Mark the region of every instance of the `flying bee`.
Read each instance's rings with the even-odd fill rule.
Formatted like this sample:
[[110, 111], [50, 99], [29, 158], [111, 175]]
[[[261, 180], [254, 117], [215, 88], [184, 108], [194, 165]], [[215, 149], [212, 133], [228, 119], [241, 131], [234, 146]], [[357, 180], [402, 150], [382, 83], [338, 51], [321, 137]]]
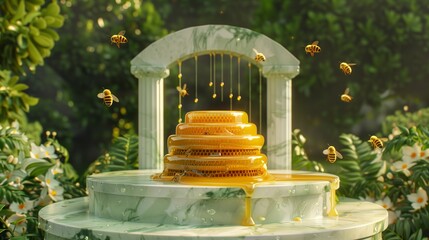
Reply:
[[349, 94], [349, 88], [346, 88], [344, 92], [341, 96], [341, 100], [344, 102], [351, 102], [352, 98]]
[[339, 66], [339, 67], [343, 72], [345, 74], [350, 75], [352, 72], [352, 67], [350, 67], [356, 65], [355, 63], [351, 63], [341, 62]]
[[314, 56], [314, 53], [319, 53], [321, 51], [321, 47], [319, 46], [318, 45], [318, 41], [314, 41], [314, 42], [306, 46], [305, 49], [306, 54], [309, 53], [310, 53], [311, 56]]
[[378, 138], [377, 136], [373, 135], [373, 137], [372, 135], [368, 141], [369, 142], [370, 142], [374, 149], [378, 149], [376, 148], [382, 149], [384, 146], [383, 142], [387, 141], [387, 138]]
[[187, 95], [189, 95], [186, 89], [187, 85], [185, 84], [183, 84], [183, 88], [182, 88], [179, 86], [176, 87], [176, 88], [178, 91], [181, 97], [183, 97]]
[[265, 61], [266, 59], [266, 57], [264, 56], [265, 55], [259, 52], [255, 49], [253, 47], [253, 51], [254, 51], [256, 55], [254, 59], [258, 62]]
[[119, 99], [114, 95], [113, 95], [109, 89], [106, 89], [102, 92], [97, 94], [97, 97], [103, 99], [104, 102], [106, 106], [110, 107], [113, 103], [113, 101], [118, 102], [119, 102]]
[[124, 36], [125, 32], [125, 30], [120, 31], [118, 34], [112, 36], [111, 39], [111, 43], [115, 43], [116, 44], [118, 48], [120, 48], [120, 44], [123, 44], [128, 42], [127, 38]]
[[337, 157], [341, 159], [343, 158], [341, 154], [337, 151], [336, 150], [334, 146], [329, 146], [327, 149], [323, 150], [323, 154], [327, 155], [327, 159], [330, 163], [334, 163], [336, 161]]

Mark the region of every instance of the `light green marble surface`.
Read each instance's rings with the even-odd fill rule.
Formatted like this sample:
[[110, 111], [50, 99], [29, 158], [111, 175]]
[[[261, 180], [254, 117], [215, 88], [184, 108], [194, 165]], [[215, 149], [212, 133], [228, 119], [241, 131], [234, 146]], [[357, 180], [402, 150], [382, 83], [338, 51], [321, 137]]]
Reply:
[[[132, 170], [130, 171], [111, 172], [99, 174], [88, 177], [87, 182], [89, 194], [89, 211], [96, 216], [124, 221], [137, 222], [202, 226], [223, 225], [240, 225], [245, 215], [245, 199], [246, 195], [243, 189], [239, 187], [227, 187], [186, 185], [178, 183], [153, 181], [150, 177], [154, 172], [146, 170]], [[296, 217], [306, 219], [321, 218], [326, 213], [329, 200], [327, 194], [330, 190], [328, 181], [279, 181], [256, 184], [252, 197], [252, 218], [257, 223], [272, 223], [289, 221]]]
[[[136, 222], [94, 216], [90, 210], [91, 197], [79, 198], [56, 203], [43, 208], [39, 213], [40, 228], [45, 231], [47, 240], [68, 239], [91, 239], [102, 240], [125, 239], [129, 240], [140, 239], [262, 239], [291, 239], [302, 240], [309, 239], [313, 240], [328, 239], [381, 239], [381, 233], [387, 226], [387, 211], [378, 205], [372, 203], [348, 199], [341, 199], [337, 207], [340, 216], [334, 218], [325, 216], [313, 218], [304, 218], [301, 222], [290, 220], [279, 223], [267, 223], [263, 221], [257, 222], [255, 226], [227, 225], [215, 225], [207, 226], [199, 224], [184, 225], [165, 223]], [[100, 188], [111, 189], [108, 184], [103, 186], [103, 180], [117, 186], [116, 190], [121, 193], [128, 192], [132, 195], [146, 195], [139, 192], [138, 187], [145, 189], [144, 185], [150, 185], [150, 182], [145, 183], [144, 178], [131, 188], [130, 184], [125, 184], [125, 179], [133, 180], [132, 175], [138, 176], [151, 174], [148, 170], [135, 170], [135, 172], [117, 172], [105, 175], [98, 175], [97, 179], [101, 185], [94, 186], [94, 189]], [[208, 199], [206, 194], [200, 195], [197, 189], [194, 193], [186, 195], [201, 200], [213, 200], [213, 196], [229, 199], [241, 198], [242, 194], [212, 194]], [[270, 214], [285, 215], [289, 214], [278, 209], [275, 204], [266, 202], [264, 217]], [[211, 211], [216, 207], [228, 209], [227, 205], [223, 204], [219, 206], [215, 205], [203, 209], [208, 216], [214, 216], [219, 213]], [[303, 194], [307, 191], [317, 191], [304, 189], [300, 194], [295, 187], [295, 192], [287, 190], [283, 193], [289, 196]], [[273, 192], [262, 190], [261, 196], [265, 194], [269, 197], [277, 194], [282, 195], [281, 191]], [[195, 213], [186, 209], [179, 209], [190, 217]], [[151, 182], [158, 188], [162, 189], [160, 183]], [[157, 193], [166, 194], [163, 189]], [[170, 184], [165, 184], [167, 188], [171, 188]], [[220, 187], [209, 188], [212, 191]], [[156, 191], [151, 193], [153, 196], [157, 195]], [[205, 221], [210, 221], [210, 217], [206, 217]], [[181, 188], [187, 189], [185, 185]]]

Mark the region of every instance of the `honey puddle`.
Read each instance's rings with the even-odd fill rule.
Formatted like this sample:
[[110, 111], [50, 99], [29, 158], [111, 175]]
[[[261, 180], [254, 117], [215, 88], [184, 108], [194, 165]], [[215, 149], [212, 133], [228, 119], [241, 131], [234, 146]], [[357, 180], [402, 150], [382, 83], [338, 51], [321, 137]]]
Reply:
[[258, 177], [242, 177], [220, 178], [199, 177], [177, 176], [164, 176], [161, 174], [152, 175], [152, 179], [157, 181], [172, 182], [176, 182], [189, 185], [208, 186], [233, 187], [239, 187], [243, 189], [246, 195], [244, 203], [245, 211], [241, 226], [252, 226], [256, 224], [252, 218], [252, 195], [257, 184], [269, 184], [278, 181], [329, 181], [330, 185], [330, 208], [327, 214], [330, 217], [335, 217], [339, 215], [336, 209], [336, 191], [339, 187], [339, 177], [334, 175], [313, 173], [295, 173], [287, 174], [273, 173]]

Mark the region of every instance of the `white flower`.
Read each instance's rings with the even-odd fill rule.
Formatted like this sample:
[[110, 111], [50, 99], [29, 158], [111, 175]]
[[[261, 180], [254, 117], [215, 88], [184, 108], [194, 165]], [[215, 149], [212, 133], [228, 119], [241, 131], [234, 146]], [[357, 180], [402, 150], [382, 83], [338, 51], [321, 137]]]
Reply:
[[41, 147], [43, 146], [44, 156], [46, 158], [54, 159], [59, 157], [55, 154], [55, 149], [53, 145], [46, 146], [40, 145], [42, 146]]
[[7, 226], [11, 229], [14, 230], [14, 235], [23, 235], [26, 231], [27, 229], [26, 216], [22, 214], [14, 214], [10, 216], [6, 221]]
[[426, 149], [420, 152], [420, 158], [422, 159], [429, 160], [429, 148], [427, 149]]
[[381, 200], [377, 200], [375, 203], [381, 206], [386, 209], [392, 209], [393, 205], [390, 198], [388, 196], [386, 197]]
[[407, 195], [407, 199], [412, 203], [412, 207], [416, 210], [422, 208], [427, 205], [428, 199], [428, 197], [426, 191], [422, 188], [420, 187], [417, 192], [418, 193], [414, 193]]
[[48, 193], [51, 199], [57, 202], [57, 201], [61, 201], [64, 200], [63, 194], [64, 190], [64, 188], [60, 186], [56, 186], [52, 188], [49, 188]]
[[54, 175], [58, 174], [63, 173], [63, 169], [60, 166], [60, 162], [61, 161], [57, 160], [55, 165], [49, 169], [49, 172], [53, 174]]
[[412, 162], [416, 161], [420, 159], [421, 152], [421, 148], [418, 144], [414, 144], [412, 147], [408, 146], [403, 146], [402, 149], [403, 157], [403, 161]]
[[406, 176], [410, 176], [411, 174], [411, 172], [409, 170], [411, 167], [415, 165], [415, 162], [411, 161], [407, 161], [403, 160], [405, 161], [398, 161], [393, 163], [392, 170], [397, 172], [402, 171], [403, 171]]
[[19, 214], [24, 214], [28, 212], [30, 210], [34, 208], [34, 201], [32, 201], [27, 198], [26, 197], [24, 203], [20, 203], [14, 202], [11, 203], [9, 209]]
[[45, 158], [49, 158], [54, 159], [58, 157], [55, 153], [55, 149], [53, 145], [45, 146], [43, 145], [37, 146], [33, 143], [31, 143], [31, 150], [30, 154], [31, 158], [40, 159]]

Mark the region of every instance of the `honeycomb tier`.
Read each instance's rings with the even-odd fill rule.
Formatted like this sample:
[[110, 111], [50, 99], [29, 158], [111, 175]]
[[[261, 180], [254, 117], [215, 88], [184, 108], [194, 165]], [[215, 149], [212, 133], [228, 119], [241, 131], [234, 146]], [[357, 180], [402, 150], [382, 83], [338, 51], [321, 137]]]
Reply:
[[260, 151], [264, 143], [264, 137], [257, 134], [257, 127], [252, 123], [248, 123], [248, 117], [245, 112], [237, 111], [193, 111], [187, 113], [185, 117], [185, 123], [178, 124], [176, 128], [176, 134], [168, 137], [167, 145], [169, 153], [164, 158], [164, 169], [162, 176], [166, 177], [171, 176], [175, 178], [185, 176], [189, 177], [216, 178], [239, 177], [256, 177], [258, 178], [267, 174], [267, 157]]
[[246, 113], [245, 112], [237, 111], [190, 111], [192, 112], [188, 112], [185, 116], [185, 122], [188, 123], [248, 123], [248, 117]]
[[176, 128], [176, 134], [179, 135], [257, 135], [257, 130], [256, 125], [252, 123], [184, 123], [182, 124], [178, 124]]
[[198, 156], [186, 156], [166, 155], [164, 159], [164, 169], [163, 176], [174, 176], [178, 174], [186, 176], [213, 177], [249, 177], [260, 176], [266, 174], [266, 169], [267, 157], [263, 154], [260, 154], [252, 156], [208, 156], [204, 157]]
[[168, 148], [169, 152], [173, 152], [177, 149], [184, 149], [189, 151], [196, 149], [208, 149], [212, 150], [231, 149], [250, 149], [259, 150], [262, 148], [264, 141], [264, 137], [261, 135], [243, 135], [239, 136], [235, 135], [229, 136], [203, 135], [172, 135], [168, 137]]

